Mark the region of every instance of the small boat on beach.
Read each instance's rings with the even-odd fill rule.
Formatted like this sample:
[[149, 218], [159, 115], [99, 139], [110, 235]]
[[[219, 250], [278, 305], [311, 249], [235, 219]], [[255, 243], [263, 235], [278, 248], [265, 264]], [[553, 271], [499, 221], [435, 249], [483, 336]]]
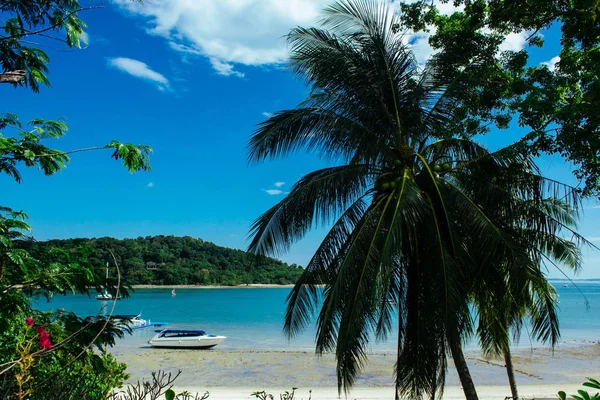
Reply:
[[211, 335], [202, 330], [161, 330], [150, 340], [147, 342], [153, 347], [176, 348], [190, 348], [207, 349], [213, 347], [222, 342], [227, 338], [225, 336]]

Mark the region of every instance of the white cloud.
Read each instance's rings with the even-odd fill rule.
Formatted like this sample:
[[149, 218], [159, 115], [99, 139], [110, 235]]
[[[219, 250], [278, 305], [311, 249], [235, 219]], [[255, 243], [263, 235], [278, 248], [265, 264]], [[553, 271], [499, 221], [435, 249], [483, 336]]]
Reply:
[[267, 118], [270, 118], [273, 114], [274, 113], [264, 112], [263, 111], [262, 115]]
[[[331, 4], [332, 0], [157, 0], [145, 2], [142, 6], [129, 0], [111, 0], [118, 6], [132, 15], [143, 18], [146, 23], [146, 31], [150, 34], [164, 37], [171, 48], [181, 53], [183, 57], [196, 56], [207, 57], [211, 65], [219, 75], [243, 77], [245, 73], [238, 71], [240, 65], [251, 66], [275, 65], [284, 63], [289, 55], [285, 37], [292, 28], [299, 26], [307, 27], [316, 26], [323, 9]], [[406, 40], [412, 47], [420, 64], [434, 53], [427, 41], [433, 32], [408, 33]], [[519, 50], [523, 48], [527, 34], [523, 32], [518, 34], [510, 34], [501, 46], [501, 50]], [[443, 15], [448, 15], [465, 7], [454, 7], [452, 2], [433, 1]], [[389, 3], [393, 11], [398, 11], [399, 7], [397, 2], [390, 0], [381, 0]]]
[[586, 237], [587, 240], [591, 242], [600, 242], [600, 237]]
[[264, 190], [267, 194], [272, 195], [279, 195], [283, 193], [283, 191], [282, 190], [274, 189], [267, 189], [269, 190]]
[[[560, 56], [556, 56], [554, 57], [548, 61], [540, 63], [540, 65], [546, 65], [550, 70], [554, 70], [556, 66], [557, 63], [560, 62]], [[596, 207], [593, 208], [600, 208], [600, 206]]]
[[159, 90], [170, 89], [169, 80], [161, 74], [153, 70], [145, 63], [134, 59], [121, 57], [109, 58], [108, 65], [118, 69], [135, 77], [154, 83]]
[[424, 65], [427, 61], [435, 52], [433, 48], [429, 44], [429, 39], [432, 34], [436, 31], [435, 27], [430, 27], [430, 32], [425, 32], [409, 33], [406, 35], [405, 42], [409, 45], [415, 56], [416, 60], [419, 65]]
[[515, 51], [520, 51], [525, 47], [527, 38], [532, 34], [528, 31], [523, 31], [519, 33], [509, 33], [503, 43], [499, 47], [499, 51], [508, 51], [506, 50]]
[[153, 188], [154, 187], [154, 183], [153, 182], [149, 182], [146, 186], [149, 188]]
[[213, 67], [221, 74], [239, 76], [240, 72], [234, 70], [234, 64], [258, 66], [284, 63], [288, 54], [284, 37], [293, 27], [314, 25], [322, 9], [331, 3], [331, 0], [191, 0], [156, 0], [145, 2], [142, 6], [129, 0], [111, 0], [116, 4], [133, 15], [140, 16], [146, 20], [148, 33], [164, 37], [169, 40], [170, 47], [181, 52], [209, 57]]
[[286, 184], [284, 183], [286, 182], [278, 181], [280, 182], [275, 182], [274, 185], [276, 187], [281, 187]]
[[229, 76], [231, 75], [242, 78], [246, 75], [245, 74], [234, 70], [234, 66], [230, 63], [222, 61], [215, 57], [210, 57], [210, 62], [215, 71], [220, 75]]

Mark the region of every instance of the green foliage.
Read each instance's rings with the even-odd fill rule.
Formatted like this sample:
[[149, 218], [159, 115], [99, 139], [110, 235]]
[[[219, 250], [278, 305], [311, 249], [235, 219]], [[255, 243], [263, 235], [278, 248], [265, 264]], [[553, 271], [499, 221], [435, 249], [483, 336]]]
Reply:
[[[402, 18], [394, 30], [429, 31], [432, 26], [436, 29], [429, 39], [430, 45], [438, 51], [432, 61], [443, 81], [463, 89], [456, 97], [457, 111], [448, 125], [448, 134], [470, 137], [488, 131], [490, 124], [505, 130], [514, 115], [519, 125], [528, 129], [522, 140], [523, 145], [534, 154], [559, 154], [577, 166], [573, 174], [585, 183], [583, 194], [600, 194], [600, 164], [597, 151], [600, 147], [600, 122], [597, 111], [597, 102], [600, 97], [600, 9], [596, 1], [540, 0], [457, 0], [452, 3], [465, 8], [450, 15], [441, 14], [435, 2], [403, 2], [400, 7]], [[561, 29], [559, 61], [554, 68], [529, 62], [529, 48], [519, 51], [500, 51], [500, 46], [509, 35], [528, 33], [528, 47], [535, 48], [544, 46], [543, 36], [539, 32], [556, 25]]]
[[48, 148], [41, 143], [41, 139], [52, 138], [61, 138], [65, 133], [68, 127], [61, 121], [48, 121], [37, 119], [30, 122], [31, 130], [25, 130], [23, 125], [15, 114], [0, 114], [0, 129], [12, 128], [18, 131], [19, 137], [4, 137], [0, 132], [0, 173], [4, 173], [12, 177], [20, 184], [21, 178], [16, 165], [21, 162], [28, 167], [38, 167], [47, 175], [51, 175], [65, 167], [70, 158], [65, 153]]
[[[273, 394], [269, 394], [265, 391], [256, 391], [251, 394], [251, 396], [253, 396], [258, 399], [263, 400], [273, 400], [274, 398]], [[294, 387], [291, 391], [286, 391], [283, 393], [279, 394], [280, 400], [293, 400], [295, 397], [295, 392], [298, 388]], [[312, 399], [312, 391], [309, 391], [309, 396], [308, 400]]]
[[151, 373], [151, 379], [139, 381], [133, 384], [129, 384], [118, 392], [112, 391], [106, 400], [152, 400], [159, 399], [162, 395], [167, 400], [205, 400], [210, 397], [208, 391], [201, 395], [199, 393], [195, 395], [187, 391], [177, 393], [172, 389], [174, 381], [179, 377], [182, 371], [178, 371], [175, 375], [161, 371]]
[[[66, 254], [97, 273], [99, 283], [103, 284], [103, 273], [106, 262], [112, 259], [109, 250], [113, 251], [120, 268], [122, 282], [125, 286], [143, 284], [170, 285], [184, 284], [197, 285], [223, 285], [230, 286], [246, 284], [290, 284], [295, 282], [302, 272], [302, 268], [296, 265], [292, 266], [272, 258], [258, 258], [243, 251], [221, 247], [209, 242], [189, 237], [156, 236], [122, 240], [111, 238], [52, 240], [44, 242], [22, 242], [21, 246], [34, 256], [47, 263], [52, 263]], [[116, 287], [116, 271], [112, 270], [107, 286], [112, 288]]]
[[122, 144], [113, 140], [105, 147], [110, 148], [115, 148], [112, 157], [117, 160], [123, 160], [123, 166], [131, 172], [136, 172], [142, 170], [147, 171], [151, 170], [148, 156], [152, 152], [152, 148], [146, 145], [142, 145]]
[[16, 115], [10, 113], [0, 114], [0, 130], [9, 129], [15, 130], [18, 136], [4, 136], [0, 131], [0, 172], [10, 176], [20, 183], [21, 176], [17, 168], [19, 163], [23, 163], [27, 167], [36, 167], [43, 171], [45, 175], [51, 175], [65, 168], [70, 159], [68, 154], [76, 152], [109, 149], [114, 149], [112, 157], [117, 160], [123, 160], [124, 167], [131, 172], [151, 170], [148, 157], [152, 150], [149, 146], [141, 145], [124, 144], [114, 141], [104, 146], [75, 150], [66, 152], [49, 148], [41, 142], [45, 139], [56, 139], [65, 135], [67, 128], [63, 121], [58, 121], [38, 119], [33, 120], [28, 123], [28, 129], [21, 123]]
[[53, 258], [45, 262], [33, 256], [21, 247], [29, 240], [26, 235], [31, 231], [26, 221], [26, 215], [22, 212], [17, 212], [5, 207], [0, 207], [0, 311], [6, 319], [0, 317], [0, 327], [3, 327], [12, 320], [9, 313], [28, 308], [28, 297], [33, 296], [40, 296], [48, 298], [55, 294], [61, 294], [77, 292], [88, 293], [90, 287], [99, 287], [102, 283], [101, 275], [96, 273], [87, 266], [72, 260], [67, 255], [63, 256], [53, 253], [47, 256]]
[[35, 43], [30, 40], [31, 37], [36, 37], [43, 41], [55, 43], [62, 42], [67, 47], [79, 47], [84, 43], [83, 32], [86, 25], [79, 17], [79, 12], [90, 8], [81, 6], [78, 0], [49, 0], [35, 1], [5, 0], [0, 3], [0, 12], [2, 24], [0, 34], [0, 66], [3, 72], [16, 71], [24, 71], [26, 75], [24, 80], [12, 83], [16, 86], [29, 86], [33, 91], [38, 92], [41, 85], [50, 86], [47, 66], [50, 60], [46, 52], [37, 47], [40, 43]]
[[[107, 346], [114, 344], [115, 335], [122, 336], [123, 332], [105, 320], [81, 319], [68, 312], [39, 312], [25, 307], [21, 311], [7, 313], [4, 309], [0, 314], [0, 319], [4, 324], [0, 338], [0, 364], [2, 368], [0, 375], [0, 390], [6, 399], [15, 399], [24, 394], [30, 399], [85, 398], [105, 398], [113, 387], [121, 386], [128, 377], [125, 371], [126, 365], [119, 362], [105, 350]], [[42, 325], [48, 333], [53, 347], [46, 349], [40, 347], [36, 328]], [[31, 327], [25, 323], [28, 317], [33, 321]]]
[[[42, 313], [33, 309], [30, 300], [32, 296], [50, 297], [56, 294], [89, 293], [90, 288], [98, 288], [104, 283], [103, 274], [88, 264], [85, 255], [52, 250], [40, 257], [33, 256], [23, 248], [30, 230], [24, 212], [0, 206], [0, 392], [5, 399], [105, 398], [112, 388], [121, 386], [126, 378], [125, 365], [106, 352], [106, 347], [114, 344], [116, 337], [122, 337], [123, 333], [110, 319], [94, 317], [82, 319], [69, 312]], [[37, 93], [42, 85], [49, 86], [48, 71], [49, 58], [44, 51], [36, 47], [61, 42], [68, 48], [81, 46], [85, 24], [79, 18], [79, 12], [97, 7], [82, 7], [77, 0], [37, 0], [33, 1], [7, 0], [0, 3], [0, 82], [30, 88]], [[103, 146], [67, 151], [56, 150], [45, 146], [44, 140], [62, 138], [68, 129], [62, 120], [33, 119], [24, 125], [15, 114], [3, 111], [0, 115], [0, 174], [6, 174], [19, 183], [21, 179], [19, 167], [35, 167], [50, 176], [63, 169], [69, 161], [69, 154], [83, 151], [113, 149], [113, 158], [123, 161], [125, 168], [131, 172], [150, 169], [148, 158], [151, 149], [145, 145], [136, 146], [113, 141]], [[128, 292], [120, 288], [122, 297]]]
[[[593, 395], [591, 395], [586, 391], [582, 390], [578, 390], [578, 395], [574, 394], [570, 396], [576, 400], [600, 400], [600, 391]], [[600, 389], [600, 381], [590, 378], [586, 378], [589, 380], [582, 385], [588, 387], [595, 389]], [[568, 395], [563, 391], [559, 391], [558, 396], [560, 400], [566, 400]]]
[[175, 398], [176, 393], [171, 389], [170, 389], [165, 392], [165, 400], [174, 400]]

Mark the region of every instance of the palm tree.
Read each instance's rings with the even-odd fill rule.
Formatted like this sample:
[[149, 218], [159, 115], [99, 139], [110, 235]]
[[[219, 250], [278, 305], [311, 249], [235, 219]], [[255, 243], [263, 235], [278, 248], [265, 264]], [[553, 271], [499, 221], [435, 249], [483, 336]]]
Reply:
[[[294, 109], [279, 111], [261, 124], [249, 142], [249, 162], [260, 162], [302, 150], [322, 156], [336, 165], [313, 172], [300, 179], [284, 199], [261, 216], [252, 224], [250, 251], [260, 255], [280, 255], [316, 225], [331, 224], [329, 231], [289, 295], [284, 330], [293, 339], [311, 319], [322, 299], [317, 321], [316, 352], [335, 352], [339, 389], [349, 390], [366, 359], [367, 344], [373, 339], [385, 340], [397, 322], [396, 399], [441, 396], [449, 353], [452, 357], [468, 400], [478, 399], [461, 346], [475, 328], [470, 311], [475, 273], [487, 265], [503, 273], [503, 266], [494, 260], [509, 259], [512, 266], [532, 266], [529, 247], [523, 245], [524, 240], [491, 204], [480, 202], [482, 189], [494, 183], [489, 180], [481, 185], [482, 176], [491, 173], [496, 180], [516, 169], [529, 184], [515, 187], [517, 207], [548, 192], [569, 190], [538, 175], [531, 158], [516, 145], [492, 153], [471, 140], [447, 136], [447, 126], [452, 120], [458, 88], [465, 91], [469, 86], [439, 81], [434, 67], [419, 68], [402, 35], [393, 32], [398, 18], [382, 1], [341, 1], [326, 8], [321, 28], [296, 28], [287, 36], [291, 47], [290, 67], [294, 73], [305, 78], [312, 88], [306, 100]], [[321, 293], [318, 284], [326, 285]]]
[[[497, 279], [478, 279], [477, 290], [474, 290], [474, 304], [477, 310], [478, 318], [477, 334], [484, 354], [504, 357], [511, 393], [514, 400], [518, 400], [518, 393], [510, 349], [511, 340], [510, 335], [514, 332], [514, 340], [518, 342], [524, 320], [530, 318], [533, 329], [530, 335], [534, 338], [544, 343], [549, 342], [553, 348], [559, 339], [558, 321], [556, 310], [557, 301], [555, 291], [540, 271], [530, 270], [516, 276], [495, 274]], [[507, 276], [515, 282], [507, 282]]]
[[[474, 303], [478, 312], [479, 319], [477, 331], [482, 348], [486, 355], [503, 355], [513, 400], [518, 400], [518, 393], [510, 350], [510, 333], [513, 332], [514, 340], [518, 343], [524, 320], [529, 319], [532, 328], [530, 336], [540, 342], [550, 344], [553, 349], [560, 336], [557, 312], [557, 296], [554, 288], [547, 280], [542, 271], [542, 266], [562, 264], [575, 271], [581, 268], [581, 252], [578, 244], [563, 237], [564, 230], [582, 244], [590, 244], [575, 231], [578, 211], [564, 202], [550, 198], [539, 201], [520, 202], [526, 207], [517, 208], [513, 206], [510, 213], [501, 207], [502, 202], [496, 199], [496, 211], [513, 220], [513, 228], [524, 240], [522, 245], [530, 248], [531, 264], [527, 268], [512, 265], [510, 259], [497, 261], [500, 265], [494, 268], [485, 267], [485, 274], [478, 274], [473, 284]], [[512, 203], [519, 196], [511, 196], [506, 199]]]

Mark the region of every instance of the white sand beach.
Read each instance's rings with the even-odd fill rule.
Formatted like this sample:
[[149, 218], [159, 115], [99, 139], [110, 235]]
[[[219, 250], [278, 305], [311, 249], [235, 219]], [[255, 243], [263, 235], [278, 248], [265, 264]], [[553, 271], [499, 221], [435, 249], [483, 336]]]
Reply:
[[[211, 399], [250, 399], [252, 392], [264, 390], [278, 398], [280, 393], [297, 386], [296, 399], [308, 399], [310, 389], [314, 400], [337, 399], [335, 360], [332, 354], [318, 358], [311, 352], [294, 351], [210, 350], [206, 351], [145, 348], [135, 354], [120, 346], [112, 352], [122, 361], [127, 363], [132, 382], [144, 378], [149, 378], [152, 371], [162, 370], [175, 373], [180, 369], [182, 373], [175, 383], [175, 389], [202, 393], [209, 391]], [[512, 352], [520, 393], [523, 398], [555, 398], [559, 389], [574, 394], [588, 376], [597, 377], [600, 372], [600, 343], [564, 342], [553, 352], [546, 348], [516, 349]], [[371, 355], [348, 399], [393, 399], [393, 369], [396, 355], [383, 353]], [[468, 350], [467, 360], [481, 399], [503, 399], [510, 394], [503, 362], [499, 360], [485, 359], [477, 350]], [[450, 364], [447, 379], [447, 389], [443, 398], [452, 399], [464, 398], [456, 372]]]
[[[306, 389], [296, 389], [294, 400], [336, 400], [340, 399], [355, 400], [389, 400], [394, 398], [394, 391], [393, 387], [377, 388], [356, 387], [347, 396], [343, 395], [339, 397], [337, 388], [324, 388]], [[574, 393], [582, 386], [578, 384], [545, 384], [543, 385], [519, 385], [519, 394], [524, 399], [557, 399], [556, 393], [561, 389], [569, 393]], [[210, 388], [208, 400], [249, 399], [257, 399], [250, 394], [257, 390], [251, 387], [241, 388]], [[507, 395], [507, 386], [478, 386], [479, 400], [493, 400], [504, 399]], [[451, 400], [464, 400], [464, 395], [461, 386], [447, 386], [444, 392], [444, 399]], [[282, 387], [266, 391], [277, 399], [279, 394], [291, 389]], [[197, 388], [182, 388], [176, 387], [176, 389], [188, 391], [194, 393]]]

